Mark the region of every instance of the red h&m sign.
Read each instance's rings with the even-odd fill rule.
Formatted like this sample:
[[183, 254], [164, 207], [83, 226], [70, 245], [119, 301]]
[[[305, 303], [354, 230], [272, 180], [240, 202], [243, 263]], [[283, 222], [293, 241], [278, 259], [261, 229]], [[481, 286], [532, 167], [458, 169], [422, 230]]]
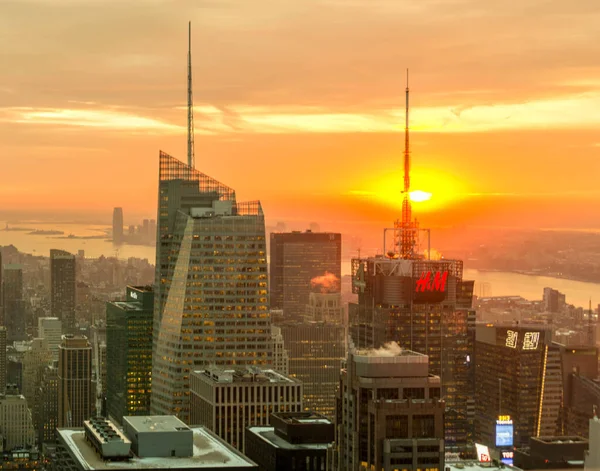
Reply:
[[448, 275], [448, 271], [442, 272], [438, 271], [434, 274], [430, 271], [428, 272], [423, 272], [420, 277], [416, 282], [415, 292], [419, 293], [428, 292], [445, 292]]

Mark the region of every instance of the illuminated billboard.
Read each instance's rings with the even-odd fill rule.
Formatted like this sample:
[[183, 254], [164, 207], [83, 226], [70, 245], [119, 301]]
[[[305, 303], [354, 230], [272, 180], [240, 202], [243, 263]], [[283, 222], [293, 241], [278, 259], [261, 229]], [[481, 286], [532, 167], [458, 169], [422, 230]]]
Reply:
[[490, 452], [488, 447], [484, 445], [476, 443], [475, 445], [479, 462], [491, 462], [491, 457]]
[[513, 443], [514, 429], [513, 422], [510, 416], [506, 415], [500, 415], [496, 421], [496, 447], [512, 447]]
[[499, 328], [498, 335], [498, 344], [512, 349], [526, 351], [536, 351], [542, 348], [546, 339], [543, 331], [536, 331], [534, 330], [513, 328], [505, 330]]

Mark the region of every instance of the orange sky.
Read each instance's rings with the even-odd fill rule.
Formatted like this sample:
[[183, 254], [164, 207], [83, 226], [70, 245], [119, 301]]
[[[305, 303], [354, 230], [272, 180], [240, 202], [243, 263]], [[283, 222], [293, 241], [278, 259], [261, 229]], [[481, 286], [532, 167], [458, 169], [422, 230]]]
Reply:
[[597, 0], [558, 1], [548, 0], [303, 0], [1, 0], [0, 5], [0, 197], [2, 210], [90, 212], [110, 217], [112, 206], [123, 206], [127, 215], [155, 216], [158, 149], [185, 160], [185, 127], [187, 20], [192, 20], [197, 168], [236, 189], [239, 200], [261, 199], [269, 222], [288, 221], [291, 227], [315, 220], [326, 230], [342, 230], [360, 222], [381, 225], [399, 215], [403, 142], [404, 70], [411, 68], [413, 188], [433, 193], [432, 201], [414, 207], [424, 224], [565, 227], [600, 227], [600, 58], [600, 6]]

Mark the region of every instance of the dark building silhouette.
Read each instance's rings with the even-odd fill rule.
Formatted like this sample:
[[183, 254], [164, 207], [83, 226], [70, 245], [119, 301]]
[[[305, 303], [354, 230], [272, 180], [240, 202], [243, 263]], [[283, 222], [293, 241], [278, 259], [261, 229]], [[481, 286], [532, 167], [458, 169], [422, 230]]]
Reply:
[[66, 251], [55, 249], [51, 249], [50, 254], [51, 301], [51, 309], [52, 317], [58, 317], [62, 322], [63, 331], [69, 333], [74, 333], [75, 327], [76, 285], [76, 256]]
[[272, 309], [282, 309], [286, 320], [301, 320], [305, 314], [310, 292], [316, 288], [328, 292], [340, 293], [341, 263], [341, 233], [315, 233], [310, 231], [287, 233], [270, 233], [270, 305]]
[[72, 335], [63, 335], [61, 344], [59, 348], [58, 377], [58, 427], [78, 427], [83, 426], [83, 422], [91, 417], [94, 410], [95, 400], [95, 391], [92, 385], [92, 347], [85, 336], [76, 337]]
[[7, 340], [8, 344], [12, 344], [12, 342], [25, 339], [25, 324], [23, 294], [23, 273], [21, 265], [15, 264], [8, 264], [4, 266], [3, 281], [3, 305], [4, 324], [7, 329]]
[[120, 206], [113, 209], [113, 242], [116, 244], [121, 244], [123, 241], [123, 231], [124, 223], [123, 214], [123, 210]]
[[321, 415], [310, 412], [289, 412], [287, 413], [275, 413], [270, 415], [270, 426], [251, 426], [246, 429], [246, 455], [257, 464], [262, 471], [294, 470], [299, 471], [324, 470], [326, 465], [328, 445], [334, 441], [335, 435], [335, 426], [330, 420]]
[[152, 383], [152, 337], [154, 296], [152, 287], [131, 287], [127, 287], [126, 300], [107, 303], [106, 320], [106, 341], [107, 373], [107, 408], [109, 416], [121, 424], [123, 416], [149, 415]]

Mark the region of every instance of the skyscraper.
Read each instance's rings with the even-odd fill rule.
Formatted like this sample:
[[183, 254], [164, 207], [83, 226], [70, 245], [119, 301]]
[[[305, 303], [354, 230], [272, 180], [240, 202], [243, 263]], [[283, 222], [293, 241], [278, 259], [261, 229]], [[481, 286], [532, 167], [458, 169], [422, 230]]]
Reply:
[[92, 416], [95, 398], [94, 389], [92, 385], [92, 347], [85, 336], [77, 337], [70, 335], [64, 335], [59, 350], [58, 381], [59, 410], [58, 427], [78, 427], [83, 426], [83, 421], [88, 419]]
[[23, 300], [23, 273], [21, 265], [17, 264], [8, 264], [4, 266], [3, 281], [3, 305], [4, 324], [7, 329], [7, 342], [12, 345], [12, 342], [25, 339], [25, 324]]
[[50, 249], [50, 256], [51, 297], [51, 310], [52, 316], [61, 320], [64, 331], [68, 333], [73, 333], [75, 328], [76, 287], [76, 257], [68, 252], [56, 249]]
[[[523, 447], [528, 445], [530, 437], [556, 436], [561, 418], [562, 382], [560, 347], [552, 342], [552, 330], [538, 326], [499, 326], [483, 325], [477, 327], [477, 339], [475, 353], [476, 368], [475, 379], [476, 389], [475, 402], [476, 406], [475, 437], [478, 442], [488, 446], [511, 447]], [[504, 431], [497, 426], [511, 425], [515, 435], [503, 435]]]
[[268, 289], [264, 218], [260, 202], [238, 203], [233, 190], [166, 154], [161, 152], [160, 157], [157, 258], [156, 268], [152, 392], [152, 414], [176, 415], [186, 422], [189, 418], [189, 372], [211, 363], [218, 365], [262, 365], [272, 363], [270, 316], [268, 308]]
[[430, 373], [440, 376], [446, 405], [446, 448], [450, 451], [464, 451], [473, 437], [474, 409], [474, 370], [472, 366], [475, 338], [475, 311], [471, 309], [473, 282], [462, 279], [462, 262], [457, 260], [445, 260], [403, 259], [386, 256], [352, 259], [353, 292], [358, 294], [358, 302], [349, 304], [350, 332], [355, 346], [362, 348], [378, 348], [393, 340], [403, 348], [428, 355]]
[[49, 350], [52, 354], [54, 360], [58, 360], [58, 352], [62, 339], [62, 324], [61, 320], [55, 317], [40, 317], [38, 320], [38, 337], [45, 339], [47, 341]]
[[148, 415], [150, 410], [150, 402], [152, 386], [152, 336], [154, 295], [151, 287], [136, 287], [128, 286], [125, 301], [107, 303], [106, 326], [106, 336], [107, 376], [110, 380], [107, 385], [107, 410], [110, 417], [121, 424], [123, 416]]
[[385, 349], [373, 350], [358, 350], [351, 347], [345, 366], [341, 371], [336, 424], [336, 448], [333, 468], [340, 471], [366, 469], [392, 471], [396, 469], [430, 469], [444, 470], [444, 402], [440, 398], [440, 378], [429, 374], [427, 356], [401, 349], [395, 344]]
[[289, 356], [289, 375], [303, 383], [304, 401], [304, 411], [312, 411], [324, 415], [331, 419], [335, 416], [336, 403], [335, 399], [336, 389], [339, 384], [339, 375], [342, 362], [346, 357], [346, 328], [342, 323], [310, 322], [299, 323], [290, 321], [280, 325], [285, 347]]
[[301, 320], [305, 313], [306, 307], [309, 302], [309, 293], [316, 288], [311, 285], [311, 281], [325, 292], [340, 293], [341, 261], [341, 233], [314, 233], [310, 231], [288, 233], [271, 233], [270, 238], [270, 301], [272, 309], [283, 309], [285, 318], [289, 320]]
[[120, 207], [115, 207], [113, 211], [113, 243], [117, 244], [121, 244], [123, 241], [123, 223], [124, 225], [123, 216], [123, 209]]
[[4, 394], [6, 390], [7, 378], [7, 332], [6, 327], [0, 325], [0, 394]]

